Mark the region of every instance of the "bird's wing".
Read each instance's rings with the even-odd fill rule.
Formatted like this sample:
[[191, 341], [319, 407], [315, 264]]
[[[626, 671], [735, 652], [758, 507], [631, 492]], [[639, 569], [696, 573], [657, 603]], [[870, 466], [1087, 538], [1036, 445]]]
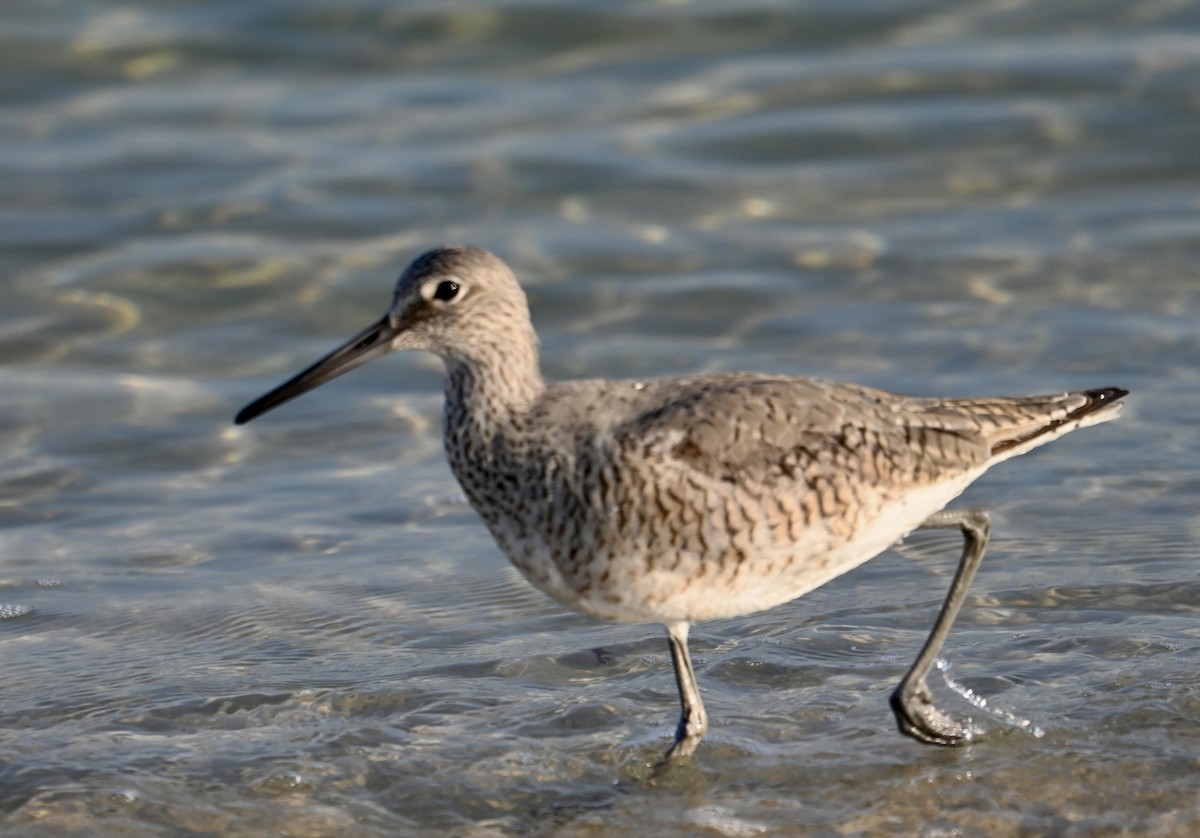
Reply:
[[619, 426], [613, 434], [617, 445], [644, 446], [651, 439], [659, 455], [713, 479], [744, 484], [809, 483], [836, 474], [860, 485], [882, 488], [955, 478], [986, 464], [992, 451], [982, 424], [953, 402], [911, 399], [873, 389], [817, 380], [740, 376], [730, 376], [677, 382], [678, 393]]

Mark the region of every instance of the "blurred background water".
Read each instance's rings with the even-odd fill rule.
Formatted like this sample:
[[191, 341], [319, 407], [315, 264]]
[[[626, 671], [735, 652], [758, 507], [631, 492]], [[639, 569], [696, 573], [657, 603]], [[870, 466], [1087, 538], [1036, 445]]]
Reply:
[[[6, 0], [0, 15], [0, 828], [5, 835], [912, 835], [1193, 835], [1200, 831], [1200, 584], [1197, 580], [1200, 248], [1200, 5], [1186, 0], [757, 2], [443, 2]], [[946, 651], [955, 681], [989, 701], [985, 711], [938, 683], [941, 700], [985, 732], [965, 750], [922, 747], [895, 732], [886, 697], [923, 641], [958, 555], [957, 535], [923, 535], [799, 601], [757, 616], [695, 627], [692, 649], [714, 728], [692, 763], [649, 786], [646, 767], [666, 748], [678, 710], [665, 642], [658, 627], [605, 625], [562, 611], [510, 570], [464, 501], [441, 458], [437, 362], [407, 355], [372, 365], [244, 429], [229, 424], [235, 410], [381, 314], [398, 271], [421, 249], [449, 240], [491, 247], [511, 262], [528, 288], [550, 378], [744, 369], [835, 377], [917, 394], [1015, 394], [1117, 384], [1134, 390], [1121, 421], [1074, 435], [987, 475], [961, 501], [994, 511], [995, 541]]]

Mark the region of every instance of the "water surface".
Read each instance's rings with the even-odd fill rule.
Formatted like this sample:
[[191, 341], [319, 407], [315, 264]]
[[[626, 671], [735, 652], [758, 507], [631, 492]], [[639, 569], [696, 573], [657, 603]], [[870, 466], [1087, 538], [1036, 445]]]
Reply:
[[[984, 2], [507, 3], [231, 2], [97, 4], [9, 2], [0, 31], [0, 435], [0, 648], [0, 826], [6, 835], [786, 834], [1193, 835], [1200, 828], [1196, 441], [1200, 232], [1200, 8], [1189, 2], [1000, 3]], [[946, 650], [954, 682], [988, 700], [981, 710], [939, 682], [938, 697], [984, 732], [970, 748], [945, 751], [912, 743], [895, 732], [886, 697], [923, 641], [960, 549], [951, 533], [923, 535], [799, 601], [759, 615], [695, 627], [692, 649], [713, 728], [694, 761], [651, 786], [647, 768], [668, 744], [678, 707], [661, 629], [602, 624], [565, 612], [526, 585], [497, 552], [451, 478], [440, 453], [438, 364], [428, 357], [390, 357], [240, 430], [229, 424], [234, 411], [382, 313], [404, 262], [443, 240], [492, 247], [516, 267], [530, 294], [548, 376], [630, 376], [741, 369], [835, 377], [917, 394], [1013, 394], [1121, 384], [1133, 391], [1124, 417], [997, 468], [961, 500], [994, 512], [994, 544]]]

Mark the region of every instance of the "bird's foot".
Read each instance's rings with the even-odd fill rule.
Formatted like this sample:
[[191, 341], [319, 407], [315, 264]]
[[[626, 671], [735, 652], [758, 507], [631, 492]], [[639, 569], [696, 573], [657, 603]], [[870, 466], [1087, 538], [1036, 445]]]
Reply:
[[951, 718], [936, 707], [923, 678], [914, 685], [903, 680], [890, 696], [890, 703], [901, 732], [923, 743], [945, 746], [963, 746], [972, 738], [972, 730], [962, 723]]
[[687, 718], [681, 720], [676, 732], [674, 743], [666, 752], [660, 761], [653, 768], [655, 774], [684, 761], [696, 751], [707, 726], [694, 721], [690, 724]]
[[696, 750], [699, 744], [701, 737], [697, 736], [688, 737], [676, 738], [676, 740], [669, 750], [665, 753], [661, 764], [665, 765], [677, 763], [690, 757]]

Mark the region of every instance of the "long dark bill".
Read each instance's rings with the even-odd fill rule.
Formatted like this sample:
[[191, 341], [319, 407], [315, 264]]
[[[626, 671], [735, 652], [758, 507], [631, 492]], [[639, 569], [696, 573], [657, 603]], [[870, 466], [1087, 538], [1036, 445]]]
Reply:
[[234, 419], [235, 424], [241, 425], [278, 406], [345, 373], [389, 352], [396, 330], [385, 315], [381, 320], [360, 332], [336, 349], [288, 381], [260, 397], [241, 410]]

